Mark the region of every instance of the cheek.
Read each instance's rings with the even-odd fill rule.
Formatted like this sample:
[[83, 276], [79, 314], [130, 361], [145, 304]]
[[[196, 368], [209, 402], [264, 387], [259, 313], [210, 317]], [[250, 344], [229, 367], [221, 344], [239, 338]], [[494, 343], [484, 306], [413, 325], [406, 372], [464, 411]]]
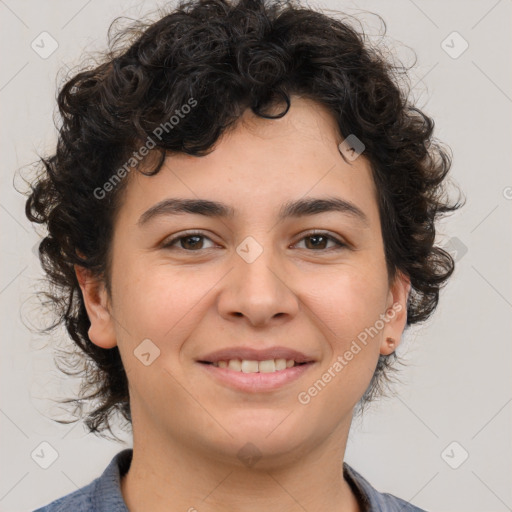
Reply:
[[326, 337], [331, 340], [333, 350], [339, 351], [362, 331], [375, 323], [380, 314], [384, 313], [388, 290], [387, 285], [387, 275], [384, 267], [377, 262], [372, 265], [357, 266], [353, 265], [347, 265], [342, 268], [333, 269], [327, 273], [316, 273], [314, 278], [304, 277], [301, 286], [303, 290], [307, 290], [304, 300], [311, 308], [317, 317], [329, 328], [326, 332]]
[[315, 282], [324, 286], [323, 291], [318, 288], [308, 296], [307, 303], [313, 313], [314, 321], [324, 337], [329, 351], [321, 365], [298, 396], [299, 403], [308, 406], [312, 417], [325, 419], [326, 410], [335, 409], [339, 414], [330, 417], [333, 429], [336, 421], [351, 409], [363, 395], [371, 380], [379, 357], [380, 335], [371, 330], [384, 312], [387, 289], [387, 275], [382, 276], [379, 272], [371, 272], [347, 271], [336, 272], [329, 276], [324, 276]]
[[116, 292], [115, 303], [115, 314], [125, 329], [117, 329], [124, 342], [128, 331], [131, 344], [141, 342], [144, 338], [154, 339], [160, 345], [172, 346], [172, 339], [179, 339], [179, 334], [190, 325], [201, 306], [201, 302], [218, 279], [211, 275], [173, 267], [169, 264], [151, 264], [148, 260], [143, 265], [140, 257], [141, 263], [120, 265], [122, 271], [118, 273], [117, 280], [113, 285]]

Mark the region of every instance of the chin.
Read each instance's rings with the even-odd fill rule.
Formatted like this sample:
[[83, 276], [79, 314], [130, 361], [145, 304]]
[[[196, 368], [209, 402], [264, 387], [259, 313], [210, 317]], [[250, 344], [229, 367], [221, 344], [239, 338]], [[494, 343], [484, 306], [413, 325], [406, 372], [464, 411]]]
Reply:
[[273, 416], [271, 422], [265, 421], [251, 421], [236, 423], [229, 423], [228, 431], [232, 436], [224, 435], [221, 439], [211, 440], [209, 448], [214, 450], [219, 458], [230, 464], [236, 463], [246, 467], [256, 467], [260, 469], [271, 469], [297, 460], [313, 441], [307, 433], [299, 429], [295, 422], [291, 421], [293, 414], [283, 421], [289, 412]]

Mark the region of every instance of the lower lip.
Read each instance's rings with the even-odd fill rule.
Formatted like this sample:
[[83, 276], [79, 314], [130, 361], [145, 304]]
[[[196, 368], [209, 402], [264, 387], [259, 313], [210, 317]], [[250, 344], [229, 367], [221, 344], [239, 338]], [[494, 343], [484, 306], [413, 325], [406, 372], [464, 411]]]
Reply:
[[236, 371], [226, 368], [220, 368], [211, 364], [197, 363], [210, 375], [221, 383], [241, 391], [248, 392], [262, 392], [275, 390], [299, 378], [313, 366], [315, 362], [312, 362], [273, 372], [265, 373], [247, 373]]

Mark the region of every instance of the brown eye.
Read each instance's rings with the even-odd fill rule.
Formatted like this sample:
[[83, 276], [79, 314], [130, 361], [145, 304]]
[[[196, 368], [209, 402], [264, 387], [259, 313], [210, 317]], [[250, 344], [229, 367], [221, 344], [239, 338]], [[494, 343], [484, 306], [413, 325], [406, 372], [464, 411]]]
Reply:
[[198, 251], [202, 249], [207, 249], [212, 247], [204, 247], [204, 240], [212, 240], [201, 233], [189, 233], [189, 234], [178, 236], [171, 239], [163, 244], [162, 247], [170, 249], [173, 248], [181, 249], [186, 251], [193, 252]]
[[[332, 249], [346, 247], [346, 245], [334, 237], [329, 235], [325, 233], [313, 233], [307, 235], [300, 240], [305, 240], [306, 249], [319, 251]], [[330, 241], [334, 243], [334, 247], [326, 247]]]
[[306, 241], [306, 247], [309, 249], [325, 249], [328, 242], [329, 242], [328, 238], [322, 235], [312, 235], [307, 237], [306, 236], [305, 240], [310, 242], [309, 245]]
[[181, 248], [193, 250], [202, 248], [202, 239], [203, 237], [199, 235], [190, 235], [192, 236], [188, 236], [180, 238], [181, 242]]

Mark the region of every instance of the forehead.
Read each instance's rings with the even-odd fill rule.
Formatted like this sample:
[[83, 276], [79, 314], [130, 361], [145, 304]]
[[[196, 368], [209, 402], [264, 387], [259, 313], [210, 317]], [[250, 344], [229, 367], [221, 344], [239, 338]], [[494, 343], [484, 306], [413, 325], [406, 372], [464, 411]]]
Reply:
[[305, 196], [340, 196], [356, 203], [371, 218], [378, 214], [376, 207], [376, 192], [369, 163], [363, 155], [351, 162], [347, 162], [341, 157], [338, 147], [342, 139], [336, 120], [326, 107], [312, 100], [292, 96], [290, 110], [280, 119], [267, 119], [254, 115], [250, 109], [246, 110], [238, 122], [220, 137], [211, 153], [201, 158], [181, 153], [169, 155], [160, 171], [155, 176], [146, 176], [137, 172], [131, 173], [120, 214], [124, 216], [129, 215], [132, 224], [146, 209], [168, 197], [213, 199], [232, 205], [237, 213], [249, 215], [277, 210], [283, 203]]

